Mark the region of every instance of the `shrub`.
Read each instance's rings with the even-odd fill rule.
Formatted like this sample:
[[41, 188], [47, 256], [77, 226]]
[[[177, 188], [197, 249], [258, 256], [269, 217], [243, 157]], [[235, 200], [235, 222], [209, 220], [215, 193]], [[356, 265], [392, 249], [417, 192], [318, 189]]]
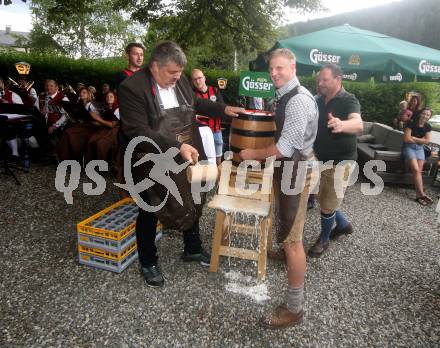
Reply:
[[87, 59], [72, 59], [64, 56], [44, 54], [29, 54], [13, 51], [2, 51], [0, 54], [0, 75], [3, 77], [10, 77], [15, 80], [17, 75], [14, 65], [16, 62], [25, 61], [31, 64], [31, 69], [29, 79], [35, 81], [35, 87], [38, 91], [42, 91], [44, 87], [44, 81], [49, 78], [54, 79], [61, 84], [70, 83], [73, 87], [76, 83], [81, 82], [98, 87], [107, 82], [114, 86], [116, 72], [122, 70], [126, 65], [126, 61], [122, 58], [97, 59], [93, 60]]
[[[440, 93], [440, 87], [439, 83], [427, 82], [397, 83], [378, 83], [370, 82], [366, 83], [352, 82], [344, 82], [343, 83], [345, 89], [349, 92], [354, 94], [358, 99], [361, 105], [362, 118], [366, 121], [372, 121], [392, 125], [392, 121], [397, 115], [399, 111], [399, 102], [405, 98], [405, 94], [410, 91], [416, 91], [422, 94], [422, 101], [423, 105], [434, 107], [434, 114], [439, 106], [438, 102]], [[301, 83], [314, 93], [316, 93], [316, 87], [314, 78], [301, 78]]]
[[239, 98], [238, 94], [239, 86], [239, 80], [240, 74], [239, 72], [235, 72], [220, 70], [203, 70], [206, 77], [206, 84], [213, 86], [218, 86], [217, 81], [218, 78], [227, 78], [227, 86], [225, 90], [221, 90], [221, 93], [224, 99], [225, 103], [232, 105], [239, 105]]
[[[440, 84], [432, 82], [394, 83], [380, 83], [370, 82], [364, 83], [343, 81], [344, 89], [353, 94], [360, 100], [362, 116], [365, 121], [372, 121], [392, 125], [392, 121], [397, 115], [399, 111], [399, 102], [405, 98], [405, 94], [410, 91], [416, 91], [422, 94], [423, 104], [433, 107], [435, 114], [440, 112], [440, 105], [439, 101], [440, 91]], [[213, 85], [217, 85], [217, 78], [222, 77], [228, 78], [227, 89], [222, 91], [225, 102], [235, 105], [239, 104], [238, 90], [239, 80], [239, 73], [216, 70], [208, 70], [204, 72], [207, 78], [207, 83]], [[316, 94], [316, 87], [315, 78], [311, 77], [299, 77], [301, 84], [310, 90], [312, 94]]]

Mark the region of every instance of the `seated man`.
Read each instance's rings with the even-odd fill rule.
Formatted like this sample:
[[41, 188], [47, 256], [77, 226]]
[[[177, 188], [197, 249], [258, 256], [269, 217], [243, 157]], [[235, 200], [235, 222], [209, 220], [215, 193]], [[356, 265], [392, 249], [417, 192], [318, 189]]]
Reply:
[[67, 122], [66, 112], [63, 107], [63, 102], [68, 102], [69, 100], [64, 96], [62, 92], [58, 91], [58, 85], [56, 81], [52, 79], [48, 79], [45, 83], [45, 92], [40, 95], [40, 111], [44, 114], [46, 121], [47, 130], [49, 134], [53, 137], [60, 134]]
[[[17, 162], [19, 158], [17, 137], [18, 131], [17, 126], [12, 124], [8, 123], [8, 131], [4, 133], [7, 134], [6, 141], [11, 151], [11, 155], [10, 160], [13, 162]], [[0, 103], [5, 104], [18, 104], [22, 105], [23, 103], [21, 97], [16, 93], [10, 90], [1, 77], [0, 78]]]

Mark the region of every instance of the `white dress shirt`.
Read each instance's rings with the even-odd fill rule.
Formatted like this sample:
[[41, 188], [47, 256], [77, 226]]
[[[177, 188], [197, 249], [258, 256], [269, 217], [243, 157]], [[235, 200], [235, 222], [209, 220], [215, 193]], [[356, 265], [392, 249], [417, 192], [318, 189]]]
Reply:
[[179, 107], [179, 104], [176, 96], [175, 89], [174, 87], [163, 88], [161, 87], [157, 84], [158, 91], [163, 105], [164, 109], [168, 109], [172, 108]]

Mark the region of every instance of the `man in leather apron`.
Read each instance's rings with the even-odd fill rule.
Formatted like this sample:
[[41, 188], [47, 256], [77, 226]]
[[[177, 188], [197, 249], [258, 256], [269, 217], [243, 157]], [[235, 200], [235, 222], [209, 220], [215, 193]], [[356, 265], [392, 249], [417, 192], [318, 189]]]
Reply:
[[[155, 145], [145, 141], [138, 144], [134, 151], [132, 165], [148, 154], [158, 155], [158, 147], [161, 153], [173, 153], [167, 150], [175, 148], [178, 155], [173, 159], [179, 167], [186, 161], [193, 162], [204, 158], [203, 148], [195, 119], [195, 112], [210, 116], [236, 116], [241, 109], [210, 101], [196, 98], [189, 82], [182, 72], [187, 61], [183, 50], [175, 42], [165, 41], [156, 46], [151, 55], [149, 64], [123, 81], [119, 87], [121, 130], [125, 138], [129, 141], [139, 136], [148, 137]], [[165, 228], [183, 231], [184, 246], [183, 261], [197, 261], [205, 266], [209, 265], [210, 255], [203, 250], [199, 232], [199, 219], [202, 213], [203, 201], [196, 205], [191, 194], [191, 186], [187, 180], [185, 170], [178, 173], [170, 171], [163, 176], [170, 176], [159, 181], [139, 194], [151, 207], [156, 207], [165, 202], [164, 206], [156, 212], [140, 209], [136, 225], [136, 233], [141, 272], [147, 284], [152, 287], [162, 287], [164, 280], [159, 266], [155, 241], [157, 220], [159, 219]], [[163, 163], [154, 163], [150, 160], [132, 168], [134, 182], [138, 183], [150, 176], [153, 180], [159, 166], [168, 167]], [[178, 201], [162, 183], [169, 179], [173, 180], [179, 191], [183, 204]]]
[[[272, 80], [276, 88], [276, 100], [275, 117], [277, 128], [275, 136], [276, 144], [266, 148], [257, 150], [247, 149], [240, 152], [241, 158], [245, 160], [263, 160], [269, 157], [276, 156], [277, 161], [281, 162], [281, 166], [275, 166], [274, 181], [276, 210], [278, 214], [279, 225], [278, 238], [283, 245], [288, 271], [288, 286], [285, 302], [259, 321], [262, 326], [273, 329], [292, 326], [301, 322], [303, 318], [304, 286], [304, 279], [306, 268], [306, 260], [302, 238], [312, 174], [317, 173], [311, 169], [315, 163], [313, 148], [317, 130], [318, 120], [318, 109], [314, 98], [309, 91], [300, 85], [296, 75], [295, 57], [292, 52], [286, 49], [277, 49], [272, 52], [269, 58], [269, 69]], [[288, 175], [289, 181], [282, 180], [283, 175]], [[297, 187], [299, 193], [289, 191]], [[293, 162], [293, 166], [288, 166], [288, 162]]]

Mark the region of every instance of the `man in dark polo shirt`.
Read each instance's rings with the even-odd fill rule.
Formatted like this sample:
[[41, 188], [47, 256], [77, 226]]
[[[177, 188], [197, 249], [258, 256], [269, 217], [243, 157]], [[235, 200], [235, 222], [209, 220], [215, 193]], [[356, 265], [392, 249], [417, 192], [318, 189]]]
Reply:
[[321, 95], [317, 100], [319, 111], [318, 131], [314, 145], [314, 150], [318, 160], [324, 162], [333, 161], [332, 166], [321, 172], [318, 199], [321, 211], [321, 230], [320, 237], [309, 251], [309, 257], [319, 257], [328, 249], [330, 239], [335, 239], [344, 234], [351, 234], [353, 229], [351, 224], [339, 209], [342, 203], [343, 198], [350, 172], [357, 158], [356, 134], [362, 132], [363, 125], [360, 113], [360, 105], [355, 96], [345, 91], [342, 85], [342, 70], [334, 64], [327, 64], [319, 71], [318, 85]]

